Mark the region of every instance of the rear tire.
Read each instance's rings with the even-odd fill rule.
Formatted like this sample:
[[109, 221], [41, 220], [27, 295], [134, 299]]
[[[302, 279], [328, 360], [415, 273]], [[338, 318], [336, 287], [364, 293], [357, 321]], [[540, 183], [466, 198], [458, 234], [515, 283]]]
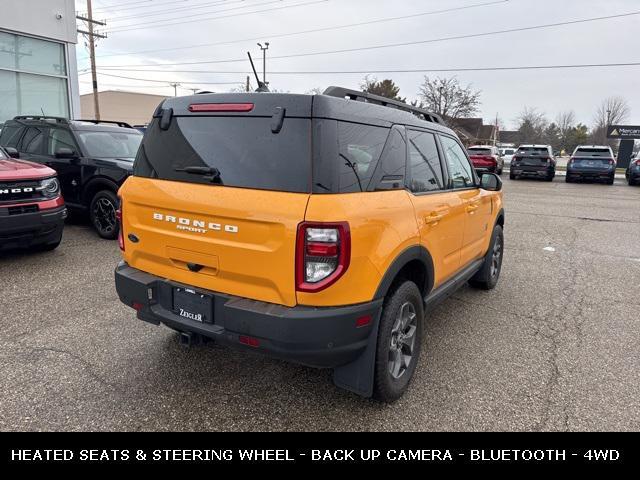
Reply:
[[503, 229], [500, 225], [496, 225], [493, 232], [489, 249], [485, 256], [483, 265], [479, 271], [472, 278], [468, 283], [473, 287], [485, 290], [491, 290], [497, 285], [500, 275], [503, 257], [504, 247]]
[[565, 182], [567, 183], [571, 183], [574, 181], [567, 175], [565, 178]]
[[515, 174], [511, 173], [510, 172], [510, 177], [509, 175], [510, 180], [514, 180], [518, 177]]
[[116, 212], [119, 204], [118, 199], [115, 193], [109, 190], [103, 190], [95, 194], [90, 204], [89, 214], [92, 225], [101, 238], [112, 240], [117, 238], [119, 229], [118, 223], [116, 217]]
[[375, 364], [374, 391], [373, 395], [378, 401], [389, 403], [396, 401], [404, 394], [408, 387], [415, 371], [420, 356], [423, 332], [424, 316], [423, 299], [420, 291], [415, 283], [410, 281], [403, 281], [386, 296], [380, 321]]
[[615, 180], [615, 177], [611, 177], [613, 178], [608, 179], [606, 183], [608, 185], [613, 185]]

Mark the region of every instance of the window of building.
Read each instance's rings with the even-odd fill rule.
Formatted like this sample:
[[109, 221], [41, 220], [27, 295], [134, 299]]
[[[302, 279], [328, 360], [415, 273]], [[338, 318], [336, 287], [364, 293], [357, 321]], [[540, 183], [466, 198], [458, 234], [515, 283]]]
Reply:
[[17, 115], [43, 115], [69, 117], [68, 75], [63, 44], [0, 31], [0, 123]]

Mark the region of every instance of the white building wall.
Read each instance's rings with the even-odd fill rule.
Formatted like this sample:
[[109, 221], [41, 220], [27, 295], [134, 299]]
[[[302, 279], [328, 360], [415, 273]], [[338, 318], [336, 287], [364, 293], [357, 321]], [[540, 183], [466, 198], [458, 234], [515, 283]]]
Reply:
[[0, 0], [0, 29], [2, 29], [75, 44], [77, 40], [74, 0]]
[[[66, 62], [69, 111], [70, 118], [77, 118], [80, 114], [80, 103], [76, 53], [75, 46], [77, 42], [75, 0], [0, 0], [0, 32], [22, 35], [62, 43], [64, 47]], [[4, 91], [4, 97], [11, 93]], [[6, 91], [6, 81], [4, 86]]]

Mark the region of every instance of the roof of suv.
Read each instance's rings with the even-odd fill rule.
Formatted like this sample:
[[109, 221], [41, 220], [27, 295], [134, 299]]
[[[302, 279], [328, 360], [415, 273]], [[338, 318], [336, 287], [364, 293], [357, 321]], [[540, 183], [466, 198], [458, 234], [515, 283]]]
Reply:
[[[217, 113], [205, 112], [194, 112], [191, 106], [195, 104], [252, 104], [251, 110], [243, 112], [226, 112], [217, 114], [227, 116], [244, 116], [273, 117], [275, 108], [279, 107], [285, 110], [286, 117], [311, 118], [324, 118], [389, 127], [395, 124], [400, 124], [433, 129], [456, 136], [454, 132], [443, 124], [439, 117], [428, 112], [394, 101], [371, 95], [330, 86], [324, 94], [316, 95], [287, 94], [279, 93], [237, 93], [203, 94], [181, 97], [172, 97], [165, 100], [154, 113], [154, 117], [160, 117], [162, 109], [173, 109], [173, 116], [211, 116]], [[417, 116], [419, 114], [432, 119], [432, 122]]]

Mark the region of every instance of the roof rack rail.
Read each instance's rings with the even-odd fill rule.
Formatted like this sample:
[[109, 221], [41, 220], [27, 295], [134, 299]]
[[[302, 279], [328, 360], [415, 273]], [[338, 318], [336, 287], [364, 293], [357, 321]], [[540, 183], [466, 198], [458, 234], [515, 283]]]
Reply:
[[427, 121], [440, 124], [444, 124], [442, 118], [438, 115], [417, 107], [407, 104], [403, 102], [368, 93], [335, 86], [330, 86], [322, 93], [325, 95], [340, 98], [376, 104], [405, 111], [411, 113], [420, 117]]
[[18, 116], [14, 116], [14, 120], [53, 120], [59, 123], [69, 123], [69, 119], [62, 117], [51, 116], [41, 115], [22, 115]]
[[125, 122], [119, 121], [102, 120], [90, 119], [75, 119], [74, 121], [82, 122], [86, 122], [90, 123], [99, 124], [105, 123], [106, 124], [113, 124], [123, 128], [133, 128], [131, 125]]

